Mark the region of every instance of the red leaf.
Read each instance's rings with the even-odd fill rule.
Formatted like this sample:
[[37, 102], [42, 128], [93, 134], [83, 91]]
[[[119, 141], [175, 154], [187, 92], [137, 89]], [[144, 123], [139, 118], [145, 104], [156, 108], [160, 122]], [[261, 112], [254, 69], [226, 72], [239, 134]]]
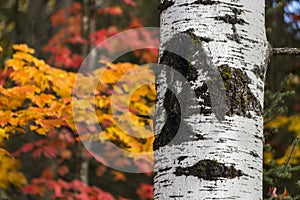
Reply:
[[13, 153], [11, 154], [14, 156], [18, 156], [22, 153], [26, 153], [33, 150], [35, 146], [33, 143], [29, 143], [24, 145], [23, 146]]
[[58, 25], [65, 24], [66, 22], [65, 11], [66, 10], [62, 9], [58, 11], [53, 14], [50, 18], [51, 21], [54, 28], [58, 26]]
[[54, 178], [55, 175], [52, 169], [50, 168], [46, 168], [42, 173], [41, 177], [45, 179], [50, 180], [53, 178]]
[[82, 5], [78, 2], [74, 2], [69, 8], [69, 12], [74, 14], [75, 13], [81, 11], [82, 7]]
[[54, 184], [54, 192], [57, 198], [58, 197], [64, 197], [63, 193], [62, 195], [62, 190], [60, 189], [62, 189], [60, 185], [58, 184]]
[[70, 65], [72, 66], [70, 67], [77, 68], [82, 64], [83, 60], [84, 60], [82, 56], [78, 54], [73, 54], [72, 57], [72, 63]]
[[58, 152], [56, 148], [52, 146], [47, 146], [43, 147], [44, 152], [43, 150], [43, 152], [45, 156], [46, 157], [50, 158], [54, 158], [56, 156], [57, 152]]
[[73, 180], [73, 182], [71, 182], [71, 184], [74, 189], [78, 189], [82, 187], [84, 187], [84, 183], [82, 181], [78, 180]]
[[40, 156], [43, 152], [44, 151], [40, 148], [36, 149], [32, 154], [32, 155], [35, 159], [39, 157], [40, 157]]
[[137, 193], [140, 198], [140, 199], [144, 200], [145, 199], [152, 199], [154, 198], [153, 191], [153, 185], [149, 185], [144, 183], [141, 183], [139, 188], [137, 189]]
[[23, 192], [29, 194], [33, 194], [31, 195], [38, 193], [39, 187], [34, 185], [27, 185], [23, 187], [22, 190]]
[[120, 7], [117, 6], [113, 7], [100, 9], [96, 12], [99, 14], [103, 14], [107, 13], [113, 15], [122, 15], [123, 13]]
[[87, 41], [79, 35], [77, 35], [73, 37], [67, 39], [66, 41], [72, 44], [85, 44]]
[[107, 31], [106, 29], [102, 29], [100, 30], [95, 32], [91, 34], [89, 35], [91, 36], [89, 36], [93, 44], [95, 44], [100, 43], [106, 39], [108, 35], [107, 36]]
[[135, 2], [131, 0], [124, 0], [124, 3], [130, 5], [134, 7], [136, 6], [136, 2]]
[[66, 165], [62, 165], [64, 166], [59, 167], [57, 171], [59, 172], [57, 173], [61, 176], [64, 176], [69, 173], [69, 169]]

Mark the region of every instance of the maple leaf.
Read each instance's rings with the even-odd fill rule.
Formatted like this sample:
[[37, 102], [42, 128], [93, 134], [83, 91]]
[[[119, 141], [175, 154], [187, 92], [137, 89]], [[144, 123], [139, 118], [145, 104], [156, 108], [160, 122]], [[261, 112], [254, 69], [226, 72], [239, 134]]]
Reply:
[[11, 59], [7, 61], [6, 62], [6, 68], [11, 67], [14, 69], [12, 70], [21, 70], [25, 64], [25, 62], [21, 60]]
[[4, 151], [0, 151], [0, 167], [1, 165], [0, 172], [0, 188], [5, 189], [9, 186], [12, 185], [18, 188], [19, 188], [27, 183], [27, 181], [23, 173], [22, 173], [18, 171], [20, 166], [19, 162], [15, 159], [9, 155]]
[[74, 2], [69, 8], [69, 12], [74, 14], [75, 13], [81, 11], [82, 7], [82, 5], [78, 2]]
[[33, 143], [28, 143], [22, 146], [22, 147], [17, 150], [19, 151], [14, 152], [13, 155], [15, 156], [19, 156], [21, 152], [22, 153], [26, 153], [33, 150], [35, 146]]
[[114, 178], [114, 180], [119, 181], [126, 181], [126, 177], [124, 173], [119, 171], [112, 171], [111, 173], [113, 174]]
[[1, 143], [3, 138], [8, 139], [9, 138], [9, 134], [7, 133], [5, 128], [3, 129], [4, 128], [0, 128], [0, 143]]
[[139, 186], [139, 187], [136, 192], [140, 198], [141, 200], [152, 199], [154, 198], [153, 191], [153, 185], [145, 184], [146, 183], [141, 183]]
[[64, 166], [60, 166], [57, 171], [60, 176], [64, 176], [69, 173], [69, 167], [66, 165], [62, 165]]
[[129, 29], [139, 28], [143, 27], [143, 26], [138, 18], [133, 18], [129, 26]]
[[77, 54], [73, 54], [71, 59], [72, 61], [70, 65], [70, 67], [77, 68], [81, 65], [84, 59], [81, 55]]
[[76, 35], [72, 37], [71, 37], [66, 40], [66, 42], [68, 42], [72, 44], [86, 44], [87, 42], [87, 40], [86, 40], [82, 37], [80, 35]]
[[55, 176], [54, 170], [53, 167], [49, 167], [44, 170], [43, 171], [41, 177], [42, 178], [49, 180], [53, 179]]
[[136, 6], [136, 2], [135, 2], [131, 0], [124, 0], [124, 3], [130, 5], [134, 7]]
[[100, 43], [105, 40], [108, 36], [108, 31], [106, 29], [102, 29], [100, 30], [95, 32], [89, 35], [89, 36], [91, 40], [91, 42], [95, 44]]
[[13, 44], [13, 49], [16, 50], [23, 51], [21, 52], [33, 54], [35, 51], [34, 49], [30, 48], [25, 44], [15, 44], [14, 46]]
[[115, 6], [115, 7], [106, 8], [98, 9], [97, 12], [99, 14], [107, 13], [113, 15], [122, 15], [123, 13], [123, 12], [119, 6]]
[[66, 149], [64, 149], [60, 154], [60, 156], [64, 159], [70, 159], [72, 156], [72, 152], [70, 150]]
[[52, 25], [54, 28], [58, 26], [58, 25], [65, 24], [67, 19], [66, 20], [65, 11], [64, 9], [61, 9], [55, 12], [55, 13], [51, 15], [50, 19], [52, 23]]
[[107, 167], [104, 165], [100, 164], [96, 169], [95, 172], [96, 176], [101, 177], [106, 171]]

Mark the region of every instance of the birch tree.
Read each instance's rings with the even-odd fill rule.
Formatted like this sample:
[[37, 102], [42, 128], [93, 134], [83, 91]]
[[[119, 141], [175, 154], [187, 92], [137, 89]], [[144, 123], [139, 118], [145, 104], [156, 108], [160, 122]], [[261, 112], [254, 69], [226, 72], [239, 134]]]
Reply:
[[270, 51], [265, 32], [265, 1], [259, 0], [165, 0], [160, 3], [161, 21], [161, 30], [160, 59], [161, 69], [158, 73], [156, 82], [157, 92], [157, 101], [156, 105], [154, 154], [155, 160], [154, 195], [155, 199], [244, 199], [255, 200], [262, 199], [262, 191], [263, 103], [264, 82]]

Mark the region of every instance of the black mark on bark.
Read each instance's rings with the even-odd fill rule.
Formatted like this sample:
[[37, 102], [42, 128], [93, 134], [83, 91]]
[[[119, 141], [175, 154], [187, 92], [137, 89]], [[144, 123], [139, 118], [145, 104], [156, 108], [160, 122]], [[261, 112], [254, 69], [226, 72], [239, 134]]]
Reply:
[[171, 198], [184, 197], [183, 195], [170, 195], [169, 197]]
[[162, 12], [175, 4], [175, 2], [171, 0], [164, 0], [163, 3], [160, 4], [158, 8], [159, 13], [161, 14]]
[[204, 42], [208, 42], [206, 43], [213, 41], [214, 41], [214, 39], [207, 37], [199, 37], [200, 41]]
[[225, 16], [219, 16], [214, 18], [219, 21], [225, 21], [223, 22], [231, 24], [233, 25], [237, 24], [244, 25], [246, 22], [242, 19], [240, 19], [236, 16], [238, 15], [230, 15], [226, 14]]
[[221, 3], [219, 1], [207, 0], [195, 0], [197, 1], [193, 2], [193, 4], [197, 4], [208, 5], [213, 5]]
[[181, 167], [177, 167], [175, 174], [177, 176], [183, 176], [181, 175], [190, 176], [195, 176], [199, 178], [199, 179], [210, 180], [217, 180], [221, 178], [224, 178], [231, 179], [245, 175], [241, 170], [236, 169], [233, 165], [229, 166], [227, 166], [214, 160], [202, 160], [190, 167], [183, 168]]
[[234, 32], [233, 34], [226, 34], [226, 37], [230, 40], [237, 42], [239, 45], [241, 42], [241, 38], [236, 32], [236, 28], [233, 28]]
[[259, 156], [255, 151], [251, 151], [250, 154], [251, 155], [254, 157], [258, 158]]
[[177, 160], [180, 162], [189, 157], [187, 156], [180, 156]]
[[[221, 96], [225, 96], [225, 88], [220, 86], [218, 82], [222, 83], [222, 79], [218, 77], [219, 73], [216, 67], [215, 71], [205, 51], [201, 45], [201, 39], [193, 33], [192, 28], [183, 33], [177, 34], [165, 44], [165, 50], [162, 54], [159, 62], [175, 70], [167, 70], [166, 79], [167, 89], [164, 97], [163, 106], [165, 110], [165, 122], [160, 132], [156, 137], [153, 146], [155, 150], [170, 143], [172, 140], [172, 144], [179, 144], [187, 141], [204, 139], [202, 135], [193, 131], [188, 123], [181, 119], [186, 119], [194, 114], [211, 115], [213, 112], [218, 120], [223, 120], [225, 117], [225, 109], [223, 109], [227, 99], [223, 98], [224, 104], [215, 101], [219, 98], [215, 95], [219, 92]], [[191, 89], [191, 84], [197, 82], [200, 73], [199, 70], [208, 75], [211, 80], [218, 80], [213, 83], [205, 83], [203, 79], [203, 84], [202, 84], [196, 88]], [[181, 84], [180, 89], [182, 90], [175, 94], [173, 89], [176, 84]], [[214, 91], [213, 98], [210, 97], [209, 90]], [[220, 88], [222, 88], [224, 95], [221, 95]], [[187, 61], [196, 62], [192, 64]], [[214, 108], [211, 107], [213, 103]]]
[[159, 173], [165, 172], [170, 170], [171, 168], [172, 167], [167, 167], [169, 168], [166, 168], [158, 170]]
[[187, 22], [191, 20], [192, 19], [187, 18], [186, 19], [182, 19], [173, 21], [172, 24], [174, 24], [178, 22], [186, 21]]
[[193, 32], [195, 31], [193, 30], [195, 29], [191, 28], [187, 30], [182, 33], [185, 33], [191, 36], [192, 39], [199, 40], [199, 41], [208, 43], [209, 42], [214, 41], [214, 39], [207, 37], [203, 37], [199, 36], [201, 37], [196, 36]]
[[234, 41], [238, 43], [241, 43], [241, 36], [237, 33], [236, 24], [243, 25], [248, 23], [243, 19], [239, 18], [239, 15], [241, 15], [243, 11], [240, 9], [236, 8], [232, 8], [233, 15], [229, 15], [227, 14], [224, 16], [220, 16], [213, 18], [216, 20], [220, 21], [224, 21], [226, 23], [232, 24], [232, 29], [233, 33], [232, 34], [228, 34], [225, 36], [229, 39]]
[[264, 66], [260, 66], [256, 65], [255, 64], [254, 69], [253, 71], [257, 78], [261, 78], [259, 79], [263, 80], [265, 79], [265, 75], [266, 67]]

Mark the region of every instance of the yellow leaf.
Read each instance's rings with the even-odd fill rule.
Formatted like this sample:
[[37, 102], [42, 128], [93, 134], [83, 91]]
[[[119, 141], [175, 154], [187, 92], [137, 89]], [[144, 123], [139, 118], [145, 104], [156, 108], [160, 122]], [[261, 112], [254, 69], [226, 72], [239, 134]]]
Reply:
[[279, 116], [274, 120], [273, 120], [270, 122], [264, 125], [265, 128], [269, 128], [278, 127], [285, 125], [287, 122], [288, 124], [289, 118], [285, 116]]
[[25, 64], [25, 62], [20, 60], [13, 59], [9, 59], [11, 60], [6, 61], [6, 68], [9, 67], [11, 67], [15, 70], [21, 70]]
[[40, 96], [36, 96], [36, 95], [31, 99], [33, 103], [34, 103], [40, 107], [42, 107], [46, 105], [46, 104], [50, 104], [55, 98], [55, 96], [50, 94], [41, 94]]
[[41, 135], [45, 135], [47, 132], [47, 130], [43, 128], [40, 128], [36, 130], [37, 133]]
[[30, 130], [33, 131], [37, 130], [39, 127], [38, 126], [30, 125]]
[[296, 116], [291, 116], [289, 119], [290, 123], [288, 127], [289, 131], [291, 131], [295, 132], [299, 137], [300, 133], [300, 116], [298, 115], [294, 115]]
[[26, 53], [31, 53], [32, 54], [36, 51], [34, 49], [30, 48], [25, 44], [15, 44], [17, 45], [13, 45], [13, 49], [16, 50], [22, 51]]
[[22, 60], [26, 61], [30, 63], [36, 61], [37, 59], [33, 56], [30, 54], [23, 52], [15, 52], [17, 53], [13, 54], [13, 58], [18, 60]]
[[3, 138], [8, 139], [9, 138], [9, 134], [5, 132], [7, 131], [6, 130], [1, 128], [0, 129], [0, 137]]

